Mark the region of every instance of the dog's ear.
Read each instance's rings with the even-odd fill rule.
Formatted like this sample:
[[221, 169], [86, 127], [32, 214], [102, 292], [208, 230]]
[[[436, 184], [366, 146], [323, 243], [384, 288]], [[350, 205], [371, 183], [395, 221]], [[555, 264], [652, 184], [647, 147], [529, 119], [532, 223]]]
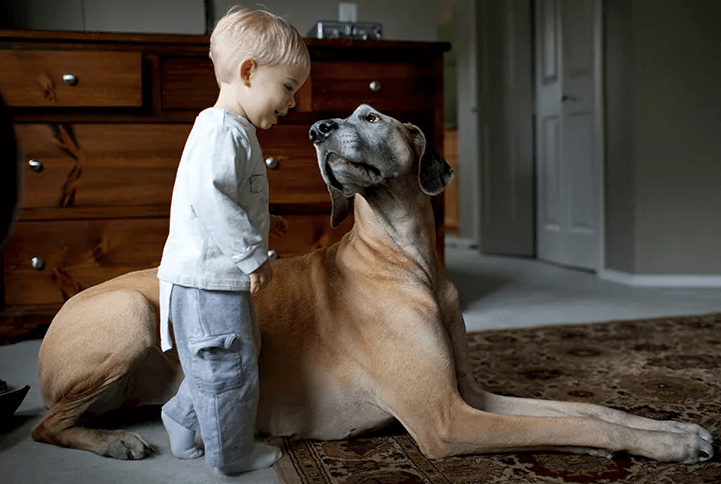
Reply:
[[425, 151], [426, 143], [426, 139], [424, 134], [421, 129], [414, 125], [409, 123], [405, 123], [404, 125], [410, 135], [411, 143], [413, 147], [416, 159], [420, 160], [423, 155]]
[[419, 165], [419, 181], [422, 191], [428, 195], [432, 196], [440, 194], [448, 183], [454, 178], [454, 171], [447, 163], [444, 158], [434, 152], [430, 152], [421, 158]]
[[339, 190], [329, 185], [327, 186], [331, 196], [332, 207], [331, 220], [331, 227], [336, 228], [353, 212], [353, 199], [347, 197]]
[[417, 126], [407, 123], [405, 125], [409, 133], [416, 157], [419, 161], [419, 170], [418, 177], [420, 186], [424, 193], [433, 196], [442, 192], [445, 187], [452, 179], [454, 175], [454, 171], [441, 156], [435, 153], [425, 153], [426, 145], [426, 139], [424, 134]]

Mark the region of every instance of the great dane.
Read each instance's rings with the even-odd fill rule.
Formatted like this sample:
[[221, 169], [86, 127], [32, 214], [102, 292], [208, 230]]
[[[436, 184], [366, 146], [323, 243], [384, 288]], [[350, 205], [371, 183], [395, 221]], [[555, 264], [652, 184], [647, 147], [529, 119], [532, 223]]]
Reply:
[[[465, 328], [457, 292], [437, 254], [434, 218], [430, 197], [440, 193], [454, 174], [442, 158], [424, 154], [426, 141], [422, 131], [361, 104], [349, 118], [318, 121], [310, 131], [321, 173], [331, 194], [334, 227], [353, 212], [355, 224], [339, 243], [298, 258], [274, 260], [272, 283], [254, 298], [263, 342], [259, 357], [261, 386], [256, 429], [267, 434], [308, 439], [344, 439], [400, 421], [427, 457], [434, 458], [476, 453], [559, 450], [605, 456], [625, 452], [657, 460], [696, 463], [713, 457], [712, 435], [697, 424], [672, 421], [657, 421], [594, 405], [499, 396], [480, 389], [469, 370]], [[39, 353], [39, 367], [43, 399], [49, 410], [32, 432], [35, 440], [89, 451], [121, 459], [139, 459], [151, 454], [153, 447], [133, 432], [83, 428], [84, 419], [119, 408], [162, 403], [175, 393], [183, 374], [173, 354], [164, 354], [159, 348], [157, 271], [153, 269], [127, 274], [86, 290], [68, 300], [52, 322]]]

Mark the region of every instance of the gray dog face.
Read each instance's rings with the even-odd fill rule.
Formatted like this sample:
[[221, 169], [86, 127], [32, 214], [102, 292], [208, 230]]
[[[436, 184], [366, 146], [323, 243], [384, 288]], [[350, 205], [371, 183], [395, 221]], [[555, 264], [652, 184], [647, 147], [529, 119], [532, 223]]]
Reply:
[[430, 196], [440, 193], [453, 176], [453, 172], [442, 158], [435, 156], [423, 158], [427, 140], [420, 129], [411, 124], [404, 124], [375, 110], [367, 105], [361, 105], [346, 119], [331, 119], [319, 121], [312, 126], [309, 133], [316, 150], [321, 174], [329, 189], [333, 205], [333, 213], [331, 223], [335, 228], [352, 210], [352, 197], [367, 190], [384, 185], [394, 179], [417, 170], [420, 187]]

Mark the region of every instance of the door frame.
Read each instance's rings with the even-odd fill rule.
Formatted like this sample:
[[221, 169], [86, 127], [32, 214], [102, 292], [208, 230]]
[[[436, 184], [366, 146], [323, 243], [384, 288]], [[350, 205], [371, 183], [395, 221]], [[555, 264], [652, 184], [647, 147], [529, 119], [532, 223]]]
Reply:
[[605, 33], [605, 15], [603, 6], [604, 0], [594, 0], [594, 31], [593, 38], [595, 69], [594, 81], [596, 94], [594, 110], [595, 122], [595, 151], [594, 156], [600, 163], [597, 182], [598, 198], [598, 216], [599, 230], [598, 241], [599, 245], [597, 266], [594, 271], [599, 278], [605, 267], [606, 234], [605, 205], [605, 190], [606, 146], [605, 130], [606, 116], [605, 110], [606, 88], [604, 80], [605, 76], [605, 51], [604, 47]]
[[[465, 0], [462, 4], [466, 5], [470, 14], [465, 20], [473, 24], [469, 30], [474, 33], [464, 39], [463, 50], [469, 53], [465, 60], [471, 59], [470, 68], [474, 71], [470, 77], [470, 92], [465, 92], [459, 89], [459, 117], [461, 112], [461, 106], [470, 105], [475, 118], [466, 131], [474, 131], [468, 136], [463, 135], [464, 125], [459, 122], [459, 134], [461, 142], [475, 134], [476, 141], [468, 146], [461, 144], [461, 168], [471, 176], [460, 188], [462, 195], [466, 187], [464, 198], [471, 197], [474, 201], [472, 213], [461, 213], [461, 236], [472, 238], [479, 249], [483, 250], [483, 218], [488, 208], [488, 194], [484, 189], [489, 187], [482, 176], [487, 165], [487, 143], [491, 141], [482, 129], [484, 116], [491, 116], [496, 119], [503, 119], [496, 113], [490, 113], [477, 104], [481, 99], [483, 84], [488, 82], [487, 76], [494, 75], [483, 68], [489, 64], [483, 57], [489, 53], [484, 47], [484, 24], [489, 25], [481, 18], [481, 13], [486, 12], [485, 3], [504, 0]], [[596, 185], [598, 189], [598, 237], [599, 245], [597, 266], [593, 269], [598, 277], [605, 267], [606, 233], [605, 206], [605, 169], [606, 165], [605, 126], [606, 119], [605, 106], [605, 53], [603, 48], [605, 36], [603, 0], [592, 0], [594, 4], [593, 37], [594, 61], [594, 88], [595, 92], [594, 113], [594, 159], [599, 160], [600, 166], [598, 171]], [[537, 166], [535, 119], [536, 113], [534, 60], [528, 65], [519, 65], [516, 69], [527, 69], [534, 80], [533, 95], [530, 106], [526, 106], [533, 114], [533, 139], [527, 141], [533, 145], [533, 164]], [[534, 180], [532, 197], [534, 201], [532, 234], [533, 254], [510, 254], [536, 257], [536, 220], [537, 214], [536, 184]], [[531, 17], [526, 21], [532, 40], [534, 35], [535, 11], [534, 0], [527, 0], [531, 5]], [[535, 59], [535, 44], [531, 42], [531, 57]], [[459, 77], [459, 83], [467, 82]], [[459, 64], [463, 59], [459, 55]], [[464, 221], [465, 216], [471, 219]]]

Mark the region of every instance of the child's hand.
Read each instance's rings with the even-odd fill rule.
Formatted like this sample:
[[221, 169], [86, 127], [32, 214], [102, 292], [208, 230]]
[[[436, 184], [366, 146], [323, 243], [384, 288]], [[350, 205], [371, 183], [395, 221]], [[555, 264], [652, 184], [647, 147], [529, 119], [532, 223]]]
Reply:
[[273, 274], [270, 264], [266, 261], [257, 269], [253, 273], [249, 274], [250, 282], [250, 292], [255, 293], [264, 288], [271, 282]]
[[288, 226], [286, 221], [280, 216], [274, 215], [270, 215], [270, 234], [277, 237], [282, 237], [286, 235], [288, 231]]

